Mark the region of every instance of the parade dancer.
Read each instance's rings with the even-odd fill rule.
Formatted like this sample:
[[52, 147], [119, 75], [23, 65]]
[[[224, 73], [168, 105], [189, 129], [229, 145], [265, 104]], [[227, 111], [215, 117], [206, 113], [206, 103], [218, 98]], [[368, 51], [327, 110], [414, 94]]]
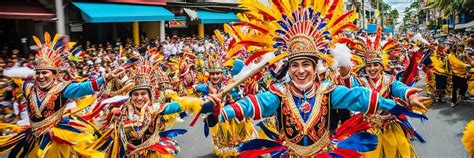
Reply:
[[[217, 123], [213, 120], [217, 118], [210, 115], [204, 120], [205, 136], [207, 137], [210, 131], [212, 135], [214, 147], [213, 152], [220, 157], [232, 156], [236, 156], [239, 154], [238, 149], [239, 145], [247, 141], [257, 138], [257, 132], [252, 123], [253, 119], [239, 120], [230, 120], [226, 122]], [[222, 89], [231, 79], [223, 75], [224, 68], [221, 60], [225, 54], [218, 51], [209, 52], [208, 65], [209, 81], [200, 84], [195, 87], [198, 94], [202, 94], [202, 98], [208, 97], [211, 94], [216, 94], [222, 90]], [[222, 103], [233, 103], [240, 97], [238, 88], [235, 88], [225, 96]], [[239, 60], [227, 63], [229, 67], [232, 64], [228, 72], [231, 76], [237, 74], [242, 68], [243, 63]], [[220, 33], [215, 33], [223, 49], [220, 51], [224, 51], [225, 45], [223, 41], [224, 40]]]
[[[459, 41], [457, 42], [456, 43], [455, 50], [451, 50], [453, 51], [447, 56], [449, 65], [449, 69], [451, 73], [452, 77], [452, 90], [451, 107], [455, 107], [458, 103], [466, 98], [465, 94], [466, 94], [468, 86], [467, 83], [467, 76], [471, 70], [471, 66], [472, 67], [469, 63], [467, 54], [465, 54], [464, 49], [464, 41], [455, 37], [452, 37], [457, 40]], [[461, 99], [462, 100], [458, 100], [458, 94]]]
[[118, 69], [102, 77], [92, 80], [80, 83], [72, 83], [69, 81], [62, 81], [58, 76], [59, 67], [64, 59], [60, 56], [70, 49], [70, 43], [57, 44], [60, 35], [56, 34], [51, 42], [50, 34], [46, 32], [44, 36], [45, 44], [41, 43], [37, 37], [32, 36], [39, 49], [36, 55], [34, 70], [37, 72], [34, 83], [24, 82], [20, 79], [16, 78], [16, 83], [21, 86], [22, 91], [27, 100], [26, 104], [31, 126], [15, 126], [1, 123], [0, 128], [13, 128], [17, 135], [8, 136], [0, 142], [0, 153], [10, 152], [9, 157], [78, 157], [79, 155], [94, 156], [103, 155], [92, 150], [85, 151], [86, 146], [96, 139], [99, 135], [92, 125], [65, 110], [65, 105], [73, 98], [79, 98], [83, 96], [92, 94], [96, 91], [108, 80], [112, 79], [114, 75], [118, 73], [123, 69]]
[[[330, 62], [332, 59], [327, 48], [338, 41], [337, 35], [347, 28], [356, 28], [351, 22], [355, 17], [354, 12], [342, 13], [342, 1], [332, 1], [328, 3], [317, 1], [293, 1], [286, 3], [271, 3], [269, 7], [257, 1], [246, 1], [241, 4], [249, 15], [241, 17], [243, 23], [239, 25], [252, 28], [249, 32], [253, 40], [245, 41], [254, 45], [279, 47], [283, 47], [288, 54], [290, 83], [274, 83], [269, 86], [270, 91], [262, 92], [255, 95], [248, 95], [244, 98], [232, 104], [224, 106], [219, 112], [219, 121], [227, 121], [235, 118], [239, 120], [247, 118], [259, 119], [274, 115], [278, 118], [279, 143], [283, 144], [274, 148], [269, 145], [256, 143], [243, 145], [251, 153], [243, 152], [252, 155], [268, 152], [273, 154], [278, 150], [284, 148], [284, 154], [291, 156], [325, 156], [329, 157], [347, 154], [360, 155], [356, 152], [363, 152], [371, 150], [374, 144], [359, 148], [346, 144], [346, 140], [358, 142], [362, 141], [369, 142], [375, 141], [373, 135], [366, 133], [359, 133], [365, 126], [354, 125], [355, 121], [362, 124], [360, 114], [351, 121], [346, 121], [334, 134], [330, 132], [328, 122], [332, 119], [328, 114], [329, 109], [344, 108], [365, 113], [375, 113], [378, 109], [389, 110], [395, 114], [407, 109], [396, 105], [393, 100], [383, 98], [377, 92], [361, 87], [349, 89], [343, 86], [337, 86], [330, 81], [316, 82], [316, 69], [317, 60], [322, 59]], [[210, 96], [211, 101], [206, 103], [203, 108], [204, 112], [212, 111], [210, 107], [219, 104], [220, 95]], [[424, 109], [420, 101], [424, 99], [414, 95], [411, 99], [412, 106]], [[262, 39], [270, 39], [269, 41], [255, 42]], [[265, 148], [258, 152], [259, 147]], [[342, 139], [341, 134], [348, 139]], [[342, 134], [344, 130], [349, 133]], [[233, 28], [234, 31], [240, 28]]]
[[[352, 69], [354, 65], [352, 62], [351, 50], [345, 45], [343, 44], [336, 44], [334, 48], [331, 51], [336, 60], [332, 67], [336, 73], [335, 74], [334, 80], [333, 82], [338, 85], [342, 85], [348, 88], [352, 88], [354, 84], [358, 81], [357, 80], [354, 76], [356, 75], [354, 74], [350, 74]], [[334, 130], [340, 125], [350, 118], [351, 114], [351, 111], [347, 109], [331, 109], [331, 114], [333, 117], [332, 121], [330, 123], [331, 130]], [[342, 75], [340, 74], [345, 74], [347, 75]], [[340, 73], [338, 72], [341, 71]]]
[[102, 137], [91, 146], [91, 148], [104, 152], [111, 158], [120, 157], [174, 157], [180, 150], [177, 143], [171, 138], [184, 134], [187, 130], [177, 129], [168, 130], [170, 119], [175, 119], [176, 116], [166, 117], [169, 115], [187, 111], [198, 111], [203, 100], [196, 98], [181, 98], [177, 96], [176, 92], [167, 92], [168, 97], [170, 97], [177, 102], [166, 103], [156, 102], [156, 92], [160, 82], [155, 66], [152, 61], [141, 57], [137, 64], [137, 69], [133, 73], [134, 86], [128, 92], [128, 100], [124, 101], [123, 97], [117, 96], [108, 101], [103, 100], [90, 114], [84, 117], [92, 116], [100, 111], [104, 108], [103, 101], [113, 106], [109, 116], [105, 116], [108, 122], [103, 128], [105, 129]]
[[434, 53], [433, 54], [430, 58], [433, 63], [435, 79], [435, 84], [436, 92], [435, 90], [436, 101], [441, 103], [444, 102], [444, 99], [448, 82], [448, 65], [446, 51], [447, 53], [447, 48], [444, 43], [440, 43], [435, 49]]
[[[417, 109], [417, 107], [412, 105], [419, 104], [423, 100], [429, 100], [429, 98], [417, 96], [420, 89], [410, 87], [396, 80], [396, 76], [390, 75], [384, 72], [388, 67], [388, 53], [394, 46], [394, 41], [390, 40], [381, 42], [382, 29], [378, 28], [377, 33], [372, 37], [360, 37], [361, 42], [352, 42], [352, 44], [359, 45], [364, 49], [364, 69], [363, 67], [364, 74], [360, 76], [355, 76], [356, 79], [352, 87], [366, 87], [377, 93], [385, 98], [395, 100], [397, 103], [406, 107], [415, 107], [411, 110], [426, 113], [426, 109]], [[365, 118], [370, 122], [373, 128], [369, 132], [379, 135], [377, 150], [365, 153], [364, 156], [369, 157], [382, 157], [386, 158], [401, 157], [417, 157], [416, 153], [410, 139], [410, 136], [416, 136], [422, 143], [424, 141], [419, 134], [415, 132], [404, 115], [395, 115], [386, 110], [379, 110], [369, 113], [365, 113]], [[423, 116], [419, 115], [410, 115], [411, 117], [416, 116], [423, 119], [427, 119]]]
[[[470, 37], [465, 40], [466, 47], [465, 45], [465, 51], [468, 57], [469, 63], [472, 66], [474, 66], [474, 47], [473, 49], [474, 42], [474, 38]], [[474, 69], [471, 69], [471, 71], [468, 76], [468, 92], [471, 97], [473, 97], [474, 95]]]
[[193, 55], [188, 53], [185, 53], [181, 58], [179, 62], [178, 63], [179, 67], [176, 71], [178, 78], [177, 82], [178, 86], [178, 94], [181, 96], [197, 96], [199, 95], [194, 92], [196, 92], [195, 88], [196, 84], [196, 80], [197, 76], [196, 71], [196, 67], [195, 60], [196, 56]]

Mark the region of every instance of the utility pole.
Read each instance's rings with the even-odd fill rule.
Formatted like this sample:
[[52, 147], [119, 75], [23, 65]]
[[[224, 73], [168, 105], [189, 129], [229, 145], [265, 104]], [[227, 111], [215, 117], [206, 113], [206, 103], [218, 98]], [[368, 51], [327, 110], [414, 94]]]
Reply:
[[63, 5], [63, 1], [61, 0], [55, 0], [55, 6], [57, 19], [56, 24], [57, 29], [57, 33], [63, 35], [63, 36], [66, 35], [65, 26], [65, 18]]
[[383, 7], [380, 6], [380, 0], [376, 1], [378, 2], [378, 5], [380, 9], [380, 12], [381, 16], [380, 14], [381, 24], [382, 29], [384, 26], [384, 12]]
[[365, 1], [363, 0], [362, 1], [362, 8], [361, 6], [362, 14], [362, 28], [365, 29], [365, 4], [364, 6]]

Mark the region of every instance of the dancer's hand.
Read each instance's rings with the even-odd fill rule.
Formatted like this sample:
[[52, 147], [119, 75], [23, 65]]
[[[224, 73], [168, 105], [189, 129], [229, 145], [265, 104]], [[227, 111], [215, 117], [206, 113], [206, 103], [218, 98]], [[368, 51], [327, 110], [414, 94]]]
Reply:
[[116, 116], [120, 116], [122, 112], [120, 108], [114, 108], [111, 110], [112, 111], [110, 112]]
[[[221, 99], [223, 94], [222, 93], [218, 93], [216, 94], [210, 94], [206, 99], [203, 105], [204, 106], [203, 109], [205, 109], [206, 112], [210, 112], [208, 110], [212, 109], [212, 113], [216, 116], [219, 116], [221, 108], [221, 104], [219, 104], [223, 101]], [[210, 105], [209, 107], [209, 103], [212, 103], [211, 107]]]
[[126, 70], [132, 66], [134, 64], [127, 64], [122, 66], [121, 66], [113, 70], [105, 75], [105, 79], [108, 81], [113, 79], [116, 78], [121, 78], [125, 76], [126, 75], [121, 75], [126, 72]]
[[339, 70], [340, 75], [343, 77], [347, 77], [351, 71], [351, 67], [340, 67]]
[[216, 94], [209, 94], [207, 98], [206, 96], [206, 102], [208, 101], [212, 102], [214, 106], [220, 105], [218, 104], [223, 100], [219, 99], [222, 98], [222, 93], [218, 93]]
[[[417, 92], [409, 97], [409, 102], [411, 107], [418, 110], [422, 113], [424, 113], [428, 112], [428, 111], [427, 107], [422, 103], [425, 102], [431, 99], [432, 98], [428, 97], [419, 96]], [[418, 92], [422, 90], [421, 89], [417, 89]]]

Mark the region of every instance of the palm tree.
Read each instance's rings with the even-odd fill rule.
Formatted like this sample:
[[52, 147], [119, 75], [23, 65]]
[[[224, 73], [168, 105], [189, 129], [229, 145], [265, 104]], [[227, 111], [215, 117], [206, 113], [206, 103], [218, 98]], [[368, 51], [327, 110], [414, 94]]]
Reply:
[[474, 4], [474, 0], [429, 0], [427, 7], [439, 9], [444, 16], [449, 16], [454, 14], [456, 10], [464, 9], [468, 10], [472, 8], [473, 7], [472, 4]]

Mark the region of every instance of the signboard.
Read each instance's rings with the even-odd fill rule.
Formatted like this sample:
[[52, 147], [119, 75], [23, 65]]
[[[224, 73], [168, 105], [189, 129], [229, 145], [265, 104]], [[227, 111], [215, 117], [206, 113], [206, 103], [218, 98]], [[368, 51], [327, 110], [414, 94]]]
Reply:
[[70, 31], [73, 32], [83, 32], [83, 27], [82, 23], [73, 23], [69, 24], [70, 26]]
[[176, 20], [170, 20], [172, 21], [168, 21], [168, 25], [169, 23], [168, 27], [171, 28], [187, 28], [187, 26], [186, 21]]
[[393, 33], [393, 27], [388, 26], [388, 27], [383, 28], [383, 32], [386, 33]]
[[368, 24], [367, 27], [367, 33], [371, 34], [372, 33], [376, 33], [377, 31], [377, 25], [375, 24]]
[[447, 33], [448, 33], [448, 25], [444, 24], [446, 25], [442, 25], [441, 30], [442, 32]]

